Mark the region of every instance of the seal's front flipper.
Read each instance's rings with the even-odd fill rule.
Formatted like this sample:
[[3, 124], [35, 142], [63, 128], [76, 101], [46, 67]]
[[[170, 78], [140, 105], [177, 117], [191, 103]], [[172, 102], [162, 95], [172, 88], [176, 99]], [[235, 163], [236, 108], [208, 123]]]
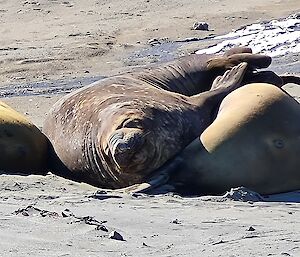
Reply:
[[115, 189], [116, 192], [125, 193], [151, 193], [152, 190], [157, 188], [160, 186], [164, 185], [169, 179], [169, 177], [167, 173], [161, 172], [163, 173], [158, 174], [154, 176], [149, 180], [143, 183], [137, 184], [124, 188], [116, 190]]
[[155, 171], [153, 175], [149, 177], [150, 178], [143, 183], [133, 185], [128, 187], [116, 190], [114, 191], [121, 193], [146, 193], [150, 194], [155, 192], [153, 191], [159, 191], [158, 188], [168, 185], [168, 190], [173, 192], [175, 188], [168, 184], [169, 181], [171, 176], [177, 169], [182, 162], [182, 160], [178, 157], [175, 158], [175, 159], [168, 162], [164, 165]]
[[237, 88], [241, 85], [242, 80], [246, 72], [247, 64], [248, 63], [242, 63], [234, 67], [230, 70], [226, 71], [223, 76], [218, 76], [213, 82], [211, 90], [213, 90], [221, 88], [226, 88], [232, 90], [236, 89]]

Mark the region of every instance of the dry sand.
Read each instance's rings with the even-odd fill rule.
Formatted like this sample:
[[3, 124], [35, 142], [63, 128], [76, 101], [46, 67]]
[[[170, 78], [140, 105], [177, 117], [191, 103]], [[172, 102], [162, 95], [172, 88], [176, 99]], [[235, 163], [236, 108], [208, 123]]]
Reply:
[[[300, 256], [300, 192], [295, 192], [293, 196], [269, 198], [270, 202], [234, 201], [224, 197], [183, 198], [171, 194], [155, 196], [134, 195], [95, 194], [96, 188], [66, 180], [50, 174], [46, 176], [28, 176], [0, 175], [0, 256]], [[41, 127], [47, 111], [52, 104], [63, 94], [81, 85], [86, 84], [102, 76], [107, 76], [127, 70], [138, 65], [144, 65], [169, 59], [192, 52], [210, 44], [209, 39], [183, 44], [176, 42], [190, 38], [203, 38], [228, 32], [232, 29], [255, 22], [287, 16], [300, 11], [299, 0], [266, 0], [262, 1], [254, 0], [241, 1], [237, 0], [176, 0], [172, 1], [158, 0], [98, 0], [73, 1], [51, 0], [22, 1], [12, 0], [0, 0], [1, 37], [0, 42], [0, 84], [2, 96], [10, 96], [1, 99], [28, 116], [34, 123]], [[211, 30], [207, 32], [190, 30], [195, 21], [206, 21]], [[290, 71], [289, 58], [285, 58], [283, 64], [278, 58], [276, 67], [284, 72]], [[123, 235], [124, 241], [109, 239], [109, 233], [114, 230]], [[164, 43], [160, 47], [152, 48], [147, 41], [154, 38]], [[296, 97], [300, 97], [300, 90], [289, 84], [286, 88]], [[299, 58], [296, 54], [294, 61], [299, 64]]]

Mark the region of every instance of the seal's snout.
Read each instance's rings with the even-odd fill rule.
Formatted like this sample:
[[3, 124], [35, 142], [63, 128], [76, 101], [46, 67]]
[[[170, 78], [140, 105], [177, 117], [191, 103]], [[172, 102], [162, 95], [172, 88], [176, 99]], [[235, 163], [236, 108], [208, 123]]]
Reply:
[[143, 131], [139, 129], [131, 128], [123, 128], [115, 131], [110, 137], [108, 141], [108, 144], [111, 155], [116, 164], [120, 167], [128, 167], [132, 158], [139, 150], [145, 142], [145, 139], [143, 135]]

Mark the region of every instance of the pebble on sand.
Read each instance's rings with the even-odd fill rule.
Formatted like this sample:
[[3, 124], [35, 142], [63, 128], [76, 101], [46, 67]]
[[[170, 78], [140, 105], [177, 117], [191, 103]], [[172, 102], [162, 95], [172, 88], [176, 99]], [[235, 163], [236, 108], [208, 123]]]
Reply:
[[206, 31], [210, 30], [207, 28], [209, 27], [208, 23], [204, 22], [195, 22], [193, 25], [193, 30], [199, 30]]
[[255, 228], [251, 226], [250, 226], [247, 231], [255, 231]]
[[116, 231], [112, 231], [109, 235], [108, 237], [111, 239], [113, 239], [121, 241], [125, 241], [122, 235]]

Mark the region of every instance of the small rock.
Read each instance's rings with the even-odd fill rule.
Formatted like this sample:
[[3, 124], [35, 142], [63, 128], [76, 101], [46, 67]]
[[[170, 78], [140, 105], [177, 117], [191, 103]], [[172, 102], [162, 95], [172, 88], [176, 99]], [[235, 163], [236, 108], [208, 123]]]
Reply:
[[80, 36], [83, 34], [79, 33], [72, 33], [67, 36], [71, 37], [75, 37]]
[[20, 213], [24, 216], [29, 216], [29, 213], [27, 211], [23, 211]]
[[98, 225], [96, 228], [96, 230], [100, 230], [103, 231], [108, 232], [108, 229], [103, 225]]
[[264, 198], [258, 193], [250, 190], [250, 189], [243, 187], [239, 187], [237, 188], [233, 188], [229, 191], [225, 193], [222, 197], [226, 199], [226, 198], [229, 199], [236, 201], [244, 201], [250, 203], [256, 202], [259, 201], [264, 201]]
[[161, 44], [158, 38], [153, 38], [149, 40], [148, 39], [148, 44], [152, 45], [156, 45]]
[[181, 222], [177, 219], [174, 220], [170, 223], [177, 224], [181, 224]]
[[134, 198], [140, 198], [145, 197], [143, 198], [147, 197], [142, 193], [137, 193], [133, 192], [135, 193], [131, 193], [131, 196]]
[[247, 231], [255, 231], [255, 227], [254, 229], [252, 226], [250, 226]]
[[60, 216], [59, 215], [58, 213], [45, 210], [42, 210], [33, 206], [30, 205], [25, 208], [19, 209], [17, 211], [13, 212], [13, 214], [18, 215], [20, 214], [24, 216], [36, 216], [40, 215], [42, 217], [51, 217], [55, 218]]
[[125, 241], [122, 235], [116, 231], [112, 231], [109, 235], [108, 237], [111, 239], [113, 239], [121, 241]]
[[107, 194], [107, 191], [103, 190], [99, 190], [95, 193], [98, 194]]
[[64, 1], [61, 3], [67, 7], [73, 7], [73, 4], [68, 1]]
[[101, 225], [102, 222], [97, 220], [94, 217], [90, 216], [86, 216], [82, 217], [75, 217], [79, 220], [78, 221], [82, 222], [81, 221], [88, 225], [97, 225], [95, 226]]
[[204, 22], [195, 22], [193, 25], [193, 30], [199, 30], [206, 31], [210, 30], [208, 28], [208, 23]]
[[68, 209], [64, 209], [66, 210], [62, 211], [62, 217], [72, 217], [75, 215]]

